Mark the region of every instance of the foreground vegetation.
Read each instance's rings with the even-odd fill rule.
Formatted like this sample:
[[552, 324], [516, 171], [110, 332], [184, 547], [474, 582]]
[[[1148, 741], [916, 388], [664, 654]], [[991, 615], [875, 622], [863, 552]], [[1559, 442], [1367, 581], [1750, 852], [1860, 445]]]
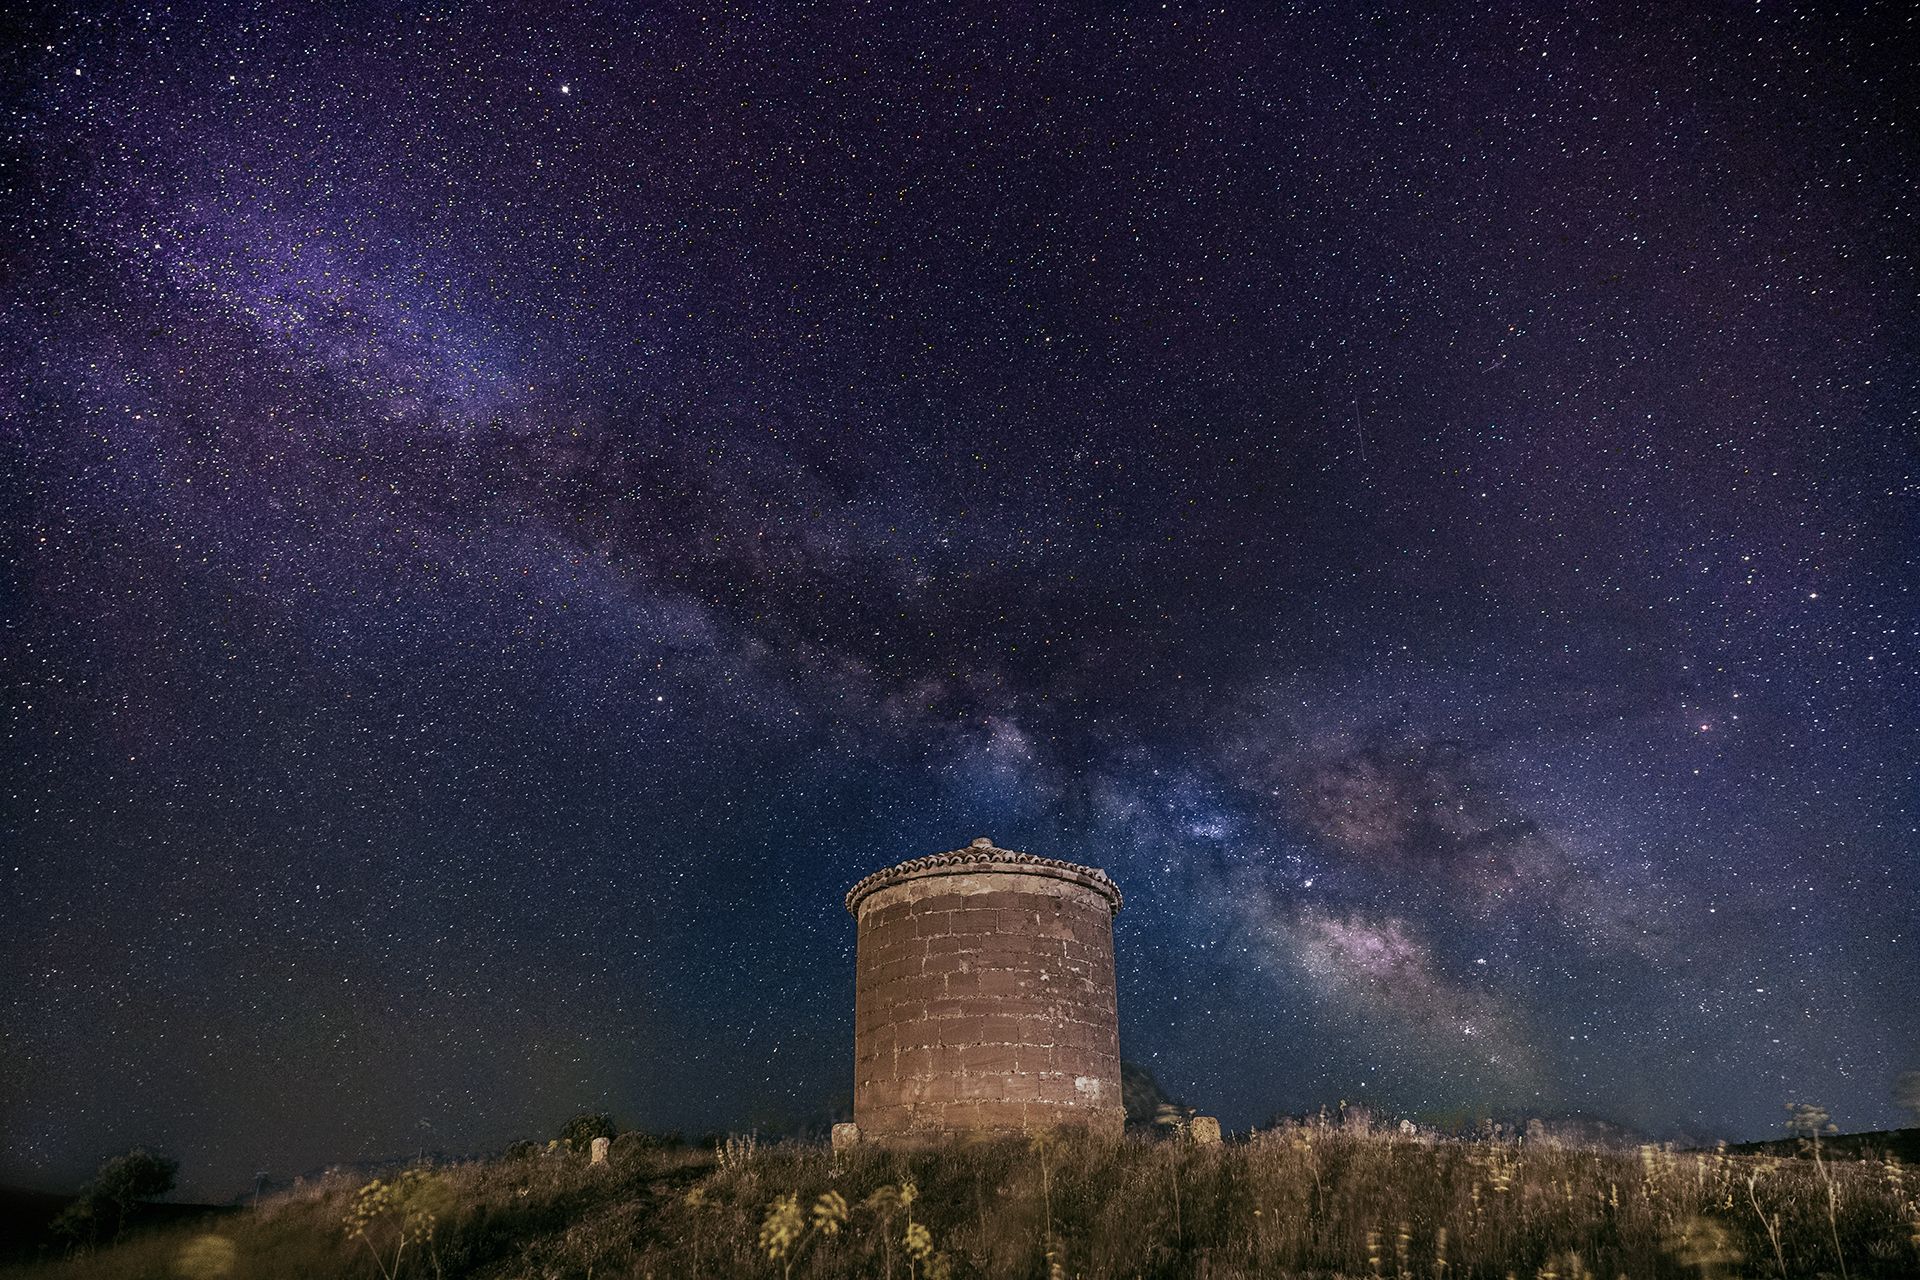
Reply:
[[289, 1191], [253, 1209], [0, 1273], [10, 1277], [381, 1277], [549, 1277], [576, 1280], [621, 1277], [1148, 1277], [1333, 1276], [1565, 1280], [1702, 1276], [1910, 1277], [1920, 1273], [1920, 1174], [1891, 1161], [1580, 1149], [1490, 1140], [1464, 1141], [1312, 1123], [1285, 1125], [1221, 1147], [1170, 1141], [1105, 1144], [1058, 1136], [909, 1154], [733, 1140], [712, 1151], [665, 1145], [634, 1134], [618, 1138], [602, 1167], [565, 1145], [499, 1159], [406, 1170], [376, 1181], [336, 1176]]

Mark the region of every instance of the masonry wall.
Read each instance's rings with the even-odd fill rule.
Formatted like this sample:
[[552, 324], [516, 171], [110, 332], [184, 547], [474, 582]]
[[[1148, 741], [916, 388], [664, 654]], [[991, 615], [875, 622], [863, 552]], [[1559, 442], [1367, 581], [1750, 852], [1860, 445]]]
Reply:
[[1077, 1124], [1116, 1135], [1123, 1129], [1112, 933], [1113, 903], [1099, 889], [1041, 868], [1003, 868], [922, 874], [878, 887], [858, 904], [854, 1115], [863, 1140], [1023, 1131]]

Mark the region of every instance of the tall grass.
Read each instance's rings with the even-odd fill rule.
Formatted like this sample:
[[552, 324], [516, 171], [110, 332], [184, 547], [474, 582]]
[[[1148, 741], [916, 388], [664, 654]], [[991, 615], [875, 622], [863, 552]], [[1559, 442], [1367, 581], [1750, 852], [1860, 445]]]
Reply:
[[1892, 1161], [1799, 1160], [1644, 1148], [1637, 1152], [1493, 1141], [1457, 1141], [1312, 1123], [1287, 1125], [1215, 1148], [1174, 1141], [1105, 1143], [1065, 1135], [900, 1154], [863, 1148], [839, 1155], [812, 1145], [736, 1143], [716, 1153], [621, 1141], [607, 1167], [567, 1153], [449, 1165], [408, 1176], [409, 1193], [391, 1201], [356, 1178], [312, 1184], [205, 1227], [157, 1230], [110, 1248], [0, 1273], [12, 1278], [337, 1277], [551, 1277], [562, 1280], [626, 1277], [1094, 1277], [1384, 1277], [1407, 1280], [1799, 1276], [1912, 1277], [1920, 1272], [1920, 1178]]

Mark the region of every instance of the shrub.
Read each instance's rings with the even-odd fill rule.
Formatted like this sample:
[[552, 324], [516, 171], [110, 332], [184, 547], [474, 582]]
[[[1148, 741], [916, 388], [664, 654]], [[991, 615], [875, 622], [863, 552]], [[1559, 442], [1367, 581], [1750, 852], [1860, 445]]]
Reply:
[[136, 1203], [166, 1194], [174, 1186], [179, 1163], [141, 1147], [105, 1161], [73, 1203], [52, 1224], [53, 1231], [78, 1243], [94, 1244], [104, 1235], [109, 1241], [118, 1237]]
[[568, 1119], [558, 1138], [574, 1152], [583, 1154], [588, 1152], [594, 1139], [604, 1137], [610, 1140], [616, 1136], [617, 1128], [611, 1116], [604, 1113], [582, 1112]]

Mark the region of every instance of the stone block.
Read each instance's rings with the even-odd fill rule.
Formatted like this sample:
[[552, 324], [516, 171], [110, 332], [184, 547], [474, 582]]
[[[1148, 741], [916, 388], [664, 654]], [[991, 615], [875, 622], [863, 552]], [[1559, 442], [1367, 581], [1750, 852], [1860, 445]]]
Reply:
[[1055, 1048], [1050, 1045], [1023, 1044], [1016, 1046], [1016, 1057], [1017, 1069], [1022, 1072], [1052, 1072], [1055, 1068]]
[[968, 907], [952, 913], [952, 932], [965, 935], [984, 934], [993, 935], [999, 932], [999, 911]]
[[977, 990], [984, 996], [1015, 996], [1028, 991], [1037, 985], [1037, 976], [1007, 969], [990, 969], [979, 973]]
[[1023, 1022], [1016, 1017], [1005, 1015], [982, 1016], [978, 1021], [978, 1043], [1013, 1045], [1021, 1042]]
[[993, 1129], [1023, 1129], [1026, 1125], [1030, 1112], [1024, 1103], [1001, 1100], [997, 1101], [984, 1101], [974, 1106], [972, 1119], [978, 1127]]
[[594, 1138], [591, 1143], [590, 1165], [604, 1165], [608, 1163], [610, 1147], [610, 1139], [603, 1136]]
[[1189, 1132], [1193, 1142], [1199, 1146], [1220, 1146], [1222, 1142], [1222, 1135], [1219, 1122], [1216, 1117], [1195, 1115], [1190, 1122]]
[[1016, 1057], [1014, 1046], [1002, 1044], [974, 1044], [956, 1050], [961, 1069], [971, 1075], [977, 1074], [1003, 1077], [1015, 1071]]
[[841, 1122], [833, 1124], [831, 1132], [831, 1145], [834, 1152], [843, 1152], [857, 1145], [860, 1140], [860, 1130], [857, 1124], [850, 1122]]

